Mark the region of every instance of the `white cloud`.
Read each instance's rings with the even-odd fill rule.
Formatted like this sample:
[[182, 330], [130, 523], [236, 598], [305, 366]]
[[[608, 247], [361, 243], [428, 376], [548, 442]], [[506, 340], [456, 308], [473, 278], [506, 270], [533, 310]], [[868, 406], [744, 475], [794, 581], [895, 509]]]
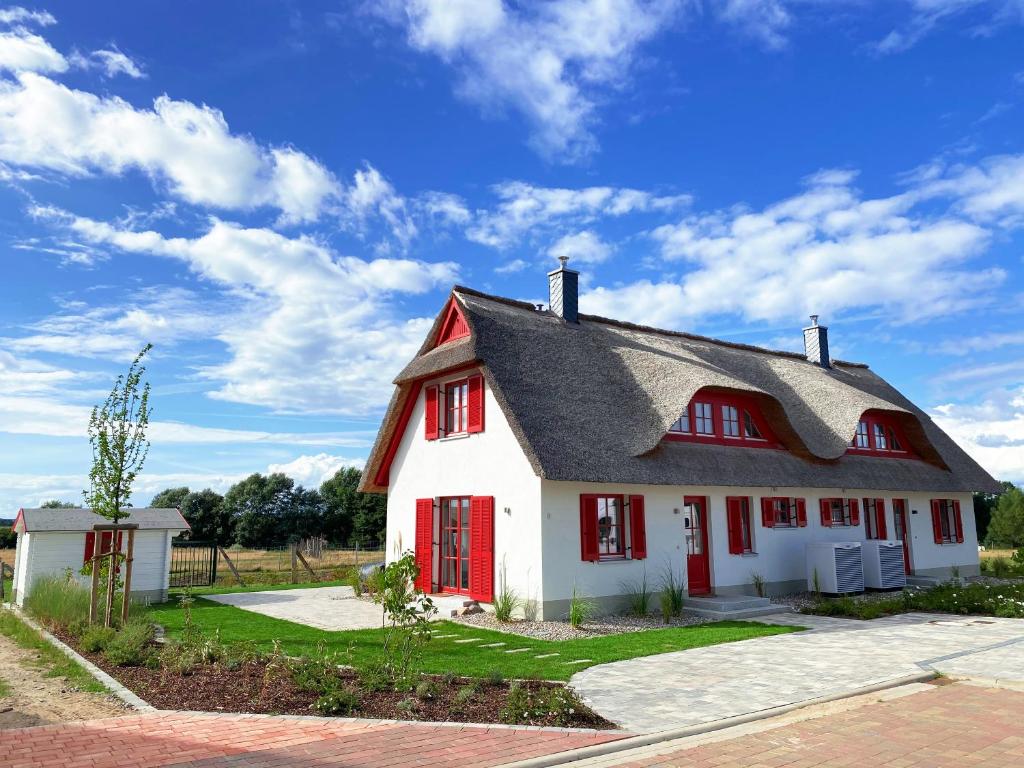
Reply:
[[525, 260], [519, 259], [515, 259], [511, 261], [494, 268], [494, 272], [498, 274], [512, 274], [523, 271], [530, 265]]
[[11, 6], [6, 8], [0, 8], [0, 24], [11, 25], [29, 23], [35, 24], [41, 26], [47, 26], [56, 24], [56, 18], [46, 11], [31, 10], [18, 6]]
[[960, 356], [978, 352], [986, 352], [1010, 346], [1024, 346], [1024, 331], [1016, 332], [992, 332], [974, 336], [967, 336], [950, 339], [935, 345], [927, 345], [926, 349], [944, 354]]
[[289, 462], [268, 465], [267, 473], [282, 473], [294, 479], [297, 484], [310, 488], [317, 488], [325, 481], [331, 478], [340, 469], [344, 467], [354, 467], [362, 470], [365, 459], [352, 459], [325, 453], [319, 453], [314, 455], [302, 455]]
[[99, 70], [105, 77], [110, 78], [123, 74], [134, 79], [144, 78], [145, 75], [138, 63], [115, 46], [110, 49], [98, 49], [86, 55], [76, 51], [70, 57], [70, 63], [79, 68], [88, 70], [93, 69]]
[[572, 234], [567, 234], [557, 240], [548, 250], [548, 254], [555, 259], [564, 257], [579, 263], [599, 263], [608, 259], [612, 252], [611, 246], [606, 243], [594, 232], [589, 229]]
[[405, 199], [396, 192], [392, 184], [384, 178], [376, 168], [368, 164], [365, 168], [355, 172], [352, 185], [345, 191], [346, 208], [359, 226], [371, 215], [379, 215], [391, 229], [393, 236], [405, 247], [417, 235], [417, 227], [408, 213]]
[[983, 221], [1001, 220], [1005, 225], [1020, 225], [1024, 212], [1024, 154], [1018, 155], [1004, 155], [986, 158], [974, 165], [957, 165], [947, 168], [937, 163], [918, 170], [913, 178], [918, 179], [921, 195], [950, 197], [955, 199], [959, 208], [970, 217]]
[[390, 18], [407, 27], [409, 43], [418, 50], [435, 54], [459, 71], [458, 94], [490, 111], [510, 106], [522, 114], [532, 126], [531, 144], [546, 157], [563, 162], [574, 162], [596, 150], [597, 144], [591, 129], [596, 120], [597, 102], [603, 92], [623, 86], [640, 47], [672, 22], [681, 4], [680, 0], [555, 0], [546, 3], [506, 5], [500, 0], [407, 0]]
[[69, 88], [37, 73], [23, 72], [14, 81], [0, 80], [0, 160], [12, 166], [53, 171], [75, 177], [101, 174], [119, 176], [130, 170], [141, 171], [165, 186], [173, 196], [194, 204], [227, 209], [248, 210], [266, 206], [280, 210], [282, 218], [290, 222], [314, 220], [340, 195], [340, 186], [331, 173], [304, 153], [289, 147], [268, 148], [243, 135], [232, 134], [222, 113], [216, 109], [162, 96], [156, 99], [152, 110], [138, 109], [116, 97], [103, 97]]
[[289, 238], [267, 229], [247, 228], [214, 219], [206, 233], [196, 238], [166, 238], [154, 230], [133, 231], [52, 209], [38, 212], [92, 244], [113, 247], [129, 252], [180, 259], [202, 277], [219, 284], [238, 300], [233, 317], [222, 319], [216, 337], [230, 348], [230, 358], [222, 364], [200, 368], [200, 375], [221, 383], [211, 396], [286, 411], [364, 414], [381, 407], [390, 395], [390, 381], [401, 366], [415, 354], [431, 322], [430, 318], [398, 319], [389, 299], [395, 293], [421, 293], [455, 281], [457, 270], [453, 262], [429, 263], [408, 259], [375, 259], [370, 261], [335, 254], [310, 237]]
[[462, 198], [453, 194], [433, 191], [425, 193], [420, 199], [420, 205], [427, 214], [438, 219], [447, 224], [462, 225], [468, 224], [471, 219], [471, 214]]
[[517, 243], [522, 237], [542, 231], [544, 227], [556, 226], [562, 229], [573, 224], [584, 224], [603, 217], [619, 217], [634, 213], [671, 211], [687, 205], [692, 201], [689, 195], [658, 195], [637, 189], [600, 186], [574, 189], [541, 187], [518, 181], [498, 184], [492, 189], [499, 199], [497, 206], [490, 210], [477, 211], [474, 223], [466, 229], [466, 235], [471, 241], [496, 248], [507, 248]]
[[847, 170], [810, 176], [806, 190], [755, 212], [741, 207], [689, 216], [677, 224], [657, 227], [651, 234], [667, 263], [679, 262], [687, 267], [680, 279], [641, 282], [610, 288], [598, 288], [582, 296], [581, 307], [587, 312], [672, 326], [695, 317], [735, 313], [751, 321], [791, 319], [813, 313], [832, 315], [856, 308], [882, 308], [897, 322], [951, 314], [984, 303], [986, 292], [1005, 277], [1003, 270], [960, 266], [987, 246], [991, 232], [951, 211], [939, 216], [921, 206], [937, 193], [925, 194], [916, 189], [889, 198], [863, 199], [850, 184], [855, 176]]
[[986, 34], [999, 25], [1024, 21], [1024, 7], [1019, 0], [906, 0], [911, 12], [910, 20], [900, 28], [894, 29], [874, 45], [875, 51], [882, 55], [902, 52], [914, 46], [949, 20], [962, 16], [969, 11], [980, 10], [984, 12], [985, 20], [978, 22], [961, 23], [961, 28], [973, 34], [980, 35]]
[[68, 68], [68, 61], [43, 38], [23, 28], [16, 28], [12, 30], [0, 32], [0, 71], [23, 72], [65, 72]]
[[1024, 386], [1013, 389], [1000, 390], [992, 393], [979, 405], [949, 403], [936, 406], [930, 414], [937, 424], [998, 480], [1008, 480], [1019, 484], [1024, 481]]
[[718, 18], [722, 21], [737, 28], [748, 36], [760, 42], [769, 50], [779, 50], [787, 45], [786, 31], [792, 24], [792, 17], [783, 0], [715, 0], [714, 5]]

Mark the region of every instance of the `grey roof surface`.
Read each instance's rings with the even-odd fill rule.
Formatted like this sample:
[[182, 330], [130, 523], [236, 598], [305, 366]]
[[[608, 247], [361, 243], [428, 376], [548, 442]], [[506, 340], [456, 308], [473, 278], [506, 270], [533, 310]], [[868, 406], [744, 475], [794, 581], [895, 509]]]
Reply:
[[[798, 355], [583, 315], [576, 325], [526, 304], [456, 286], [453, 290], [470, 326], [472, 336], [431, 350], [439, 319], [416, 357], [396, 378], [397, 387], [363, 477], [364, 490], [386, 490], [373, 481], [406, 398], [413, 393], [416, 380], [473, 361], [480, 363], [486, 379], [535, 471], [546, 479], [675, 485], [783, 486], [893, 490], [962, 491], [996, 490], [997, 482], [932, 422], [931, 418], [865, 365], [837, 361], [827, 370]], [[755, 398], [786, 451], [663, 441], [663, 437], [698, 390], [709, 387], [740, 392]], [[893, 413], [920, 460], [846, 454], [862, 414], [872, 408]]]
[[[91, 531], [95, 525], [110, 524], [110, 520], [93, 512], [89, 509], [43, 508], [30, 508], [19, 511], [27, 531], [31, 533], [44, 531], [63, 532]], [[121, 519], [121, 523], [137, 524], [140, 530], [186, 530], [190, 527], [177, 508], [132, 508], [127, 518]]]

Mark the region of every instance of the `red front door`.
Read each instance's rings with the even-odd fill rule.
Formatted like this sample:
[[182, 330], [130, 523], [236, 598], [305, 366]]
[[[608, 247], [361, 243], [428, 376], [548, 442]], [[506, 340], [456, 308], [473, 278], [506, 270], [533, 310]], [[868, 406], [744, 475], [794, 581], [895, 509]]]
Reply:
[[441, 498], [440, 527], [441, 537], [439, 582], [441, 591], [469, 594], [470, 581], [470, 497], [465, 497]]
[[894, 516], [894, 530], [895, 538], [902, 542], [904, 565], [906, 574], [911, 574], [910, 552], [909, 548], [910, 544], [907, 528], [907, 522], [905, 506], [905, 500], [901, 499], [893, 499], [892, 504]]
[[690, 595], [705, 595], [711, 593], [710, 565], [708, 547], [708, 530], [707, 501], [706, 497], [686, 496], [684, 500], [683, 517], [687, 556], [688, 591]]

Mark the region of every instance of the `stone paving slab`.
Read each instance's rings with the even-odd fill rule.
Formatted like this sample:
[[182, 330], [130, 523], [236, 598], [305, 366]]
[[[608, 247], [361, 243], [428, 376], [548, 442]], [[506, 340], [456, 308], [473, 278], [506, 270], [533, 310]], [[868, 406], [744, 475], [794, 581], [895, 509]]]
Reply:
[[[383, 614], [382, 607], [368, 600], [355, 598], [354, 590], [347, 586], [334, 586], [286, 590], [274, 590], [204, 595], [205, 599], [251, 611], [274, 618], [281, 619], [328, 631], [340, 631], [377, 628], [381, 626]], [[433, 620], [450, 618], [451, 610], [461, 607], [466, 598], [447, 596], [431, 597], [437, 610]]]
[[744, 735], [721, 734], [712, 739], [694, 738], [653, 745], [572, 763], [575, 768], [712, 768], [740, 768], [782, 766], [793, 768], [848, 768], [852, 766], [886, 766], [890, 768], [962, 768], [969, 765], [990, 768], [1020, 768], [1024, 762], [1024, 692], [953, 684], [867, 705], [835, 715], [810, 716], [798, 722], [781, 724], [772, 728], [759, 727]]
[[808, 626], [813, 631], [755, 639], [598, 665], [576, 673], [570, 682], [589, 706], [606, 718], [633, 732], [652, 732], [690, 726], [827, 696], [840, 695], [931, 669], [949, 674], [978, 675], [985, 678], [1008, 677], [1024, 680], [1024, 620], [908, 614], [868, 621], [784, 614], [772, 617], [772, 623]]
[[0, 767], [9, 768], [152, 768], [173, 766], [194, 768], [342, 766], [356, 768], [420, 764], [464, 768], [482, 768], [606, 742], [626, 736], [620, 732], [425, 724], [402, 724], [379, 721], [164, 712], [7, 731], [0, 738]]

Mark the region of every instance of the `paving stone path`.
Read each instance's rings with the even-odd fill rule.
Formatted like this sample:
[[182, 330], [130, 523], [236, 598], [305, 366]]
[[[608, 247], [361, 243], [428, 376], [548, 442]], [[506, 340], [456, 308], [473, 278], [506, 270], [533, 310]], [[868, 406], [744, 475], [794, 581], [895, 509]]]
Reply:
[[783, 614], [763, 620], [811, 627], [813, 631], [761, 638], [598, 665], [576, 673], [570, 681], [588, 705], [603, 716], [632, 732], [651, 732], [707, 722], [835, 694], [840, 694], [927, 670], [978, 678], [1024, 681], [1024, 620], [911, 614], [866, 621]]
[[177, 766], [181, 768], [307, 768], [311, 766], [343, 766], [349, 768], [426, 765], [457, 768], [482, 768], [624, 738], [621, 732], [389, 723], [381, 721], [161, 712], [148, 714], [5, 731], [0, 739], [0, 766], [7, 768], [148, 768]]

